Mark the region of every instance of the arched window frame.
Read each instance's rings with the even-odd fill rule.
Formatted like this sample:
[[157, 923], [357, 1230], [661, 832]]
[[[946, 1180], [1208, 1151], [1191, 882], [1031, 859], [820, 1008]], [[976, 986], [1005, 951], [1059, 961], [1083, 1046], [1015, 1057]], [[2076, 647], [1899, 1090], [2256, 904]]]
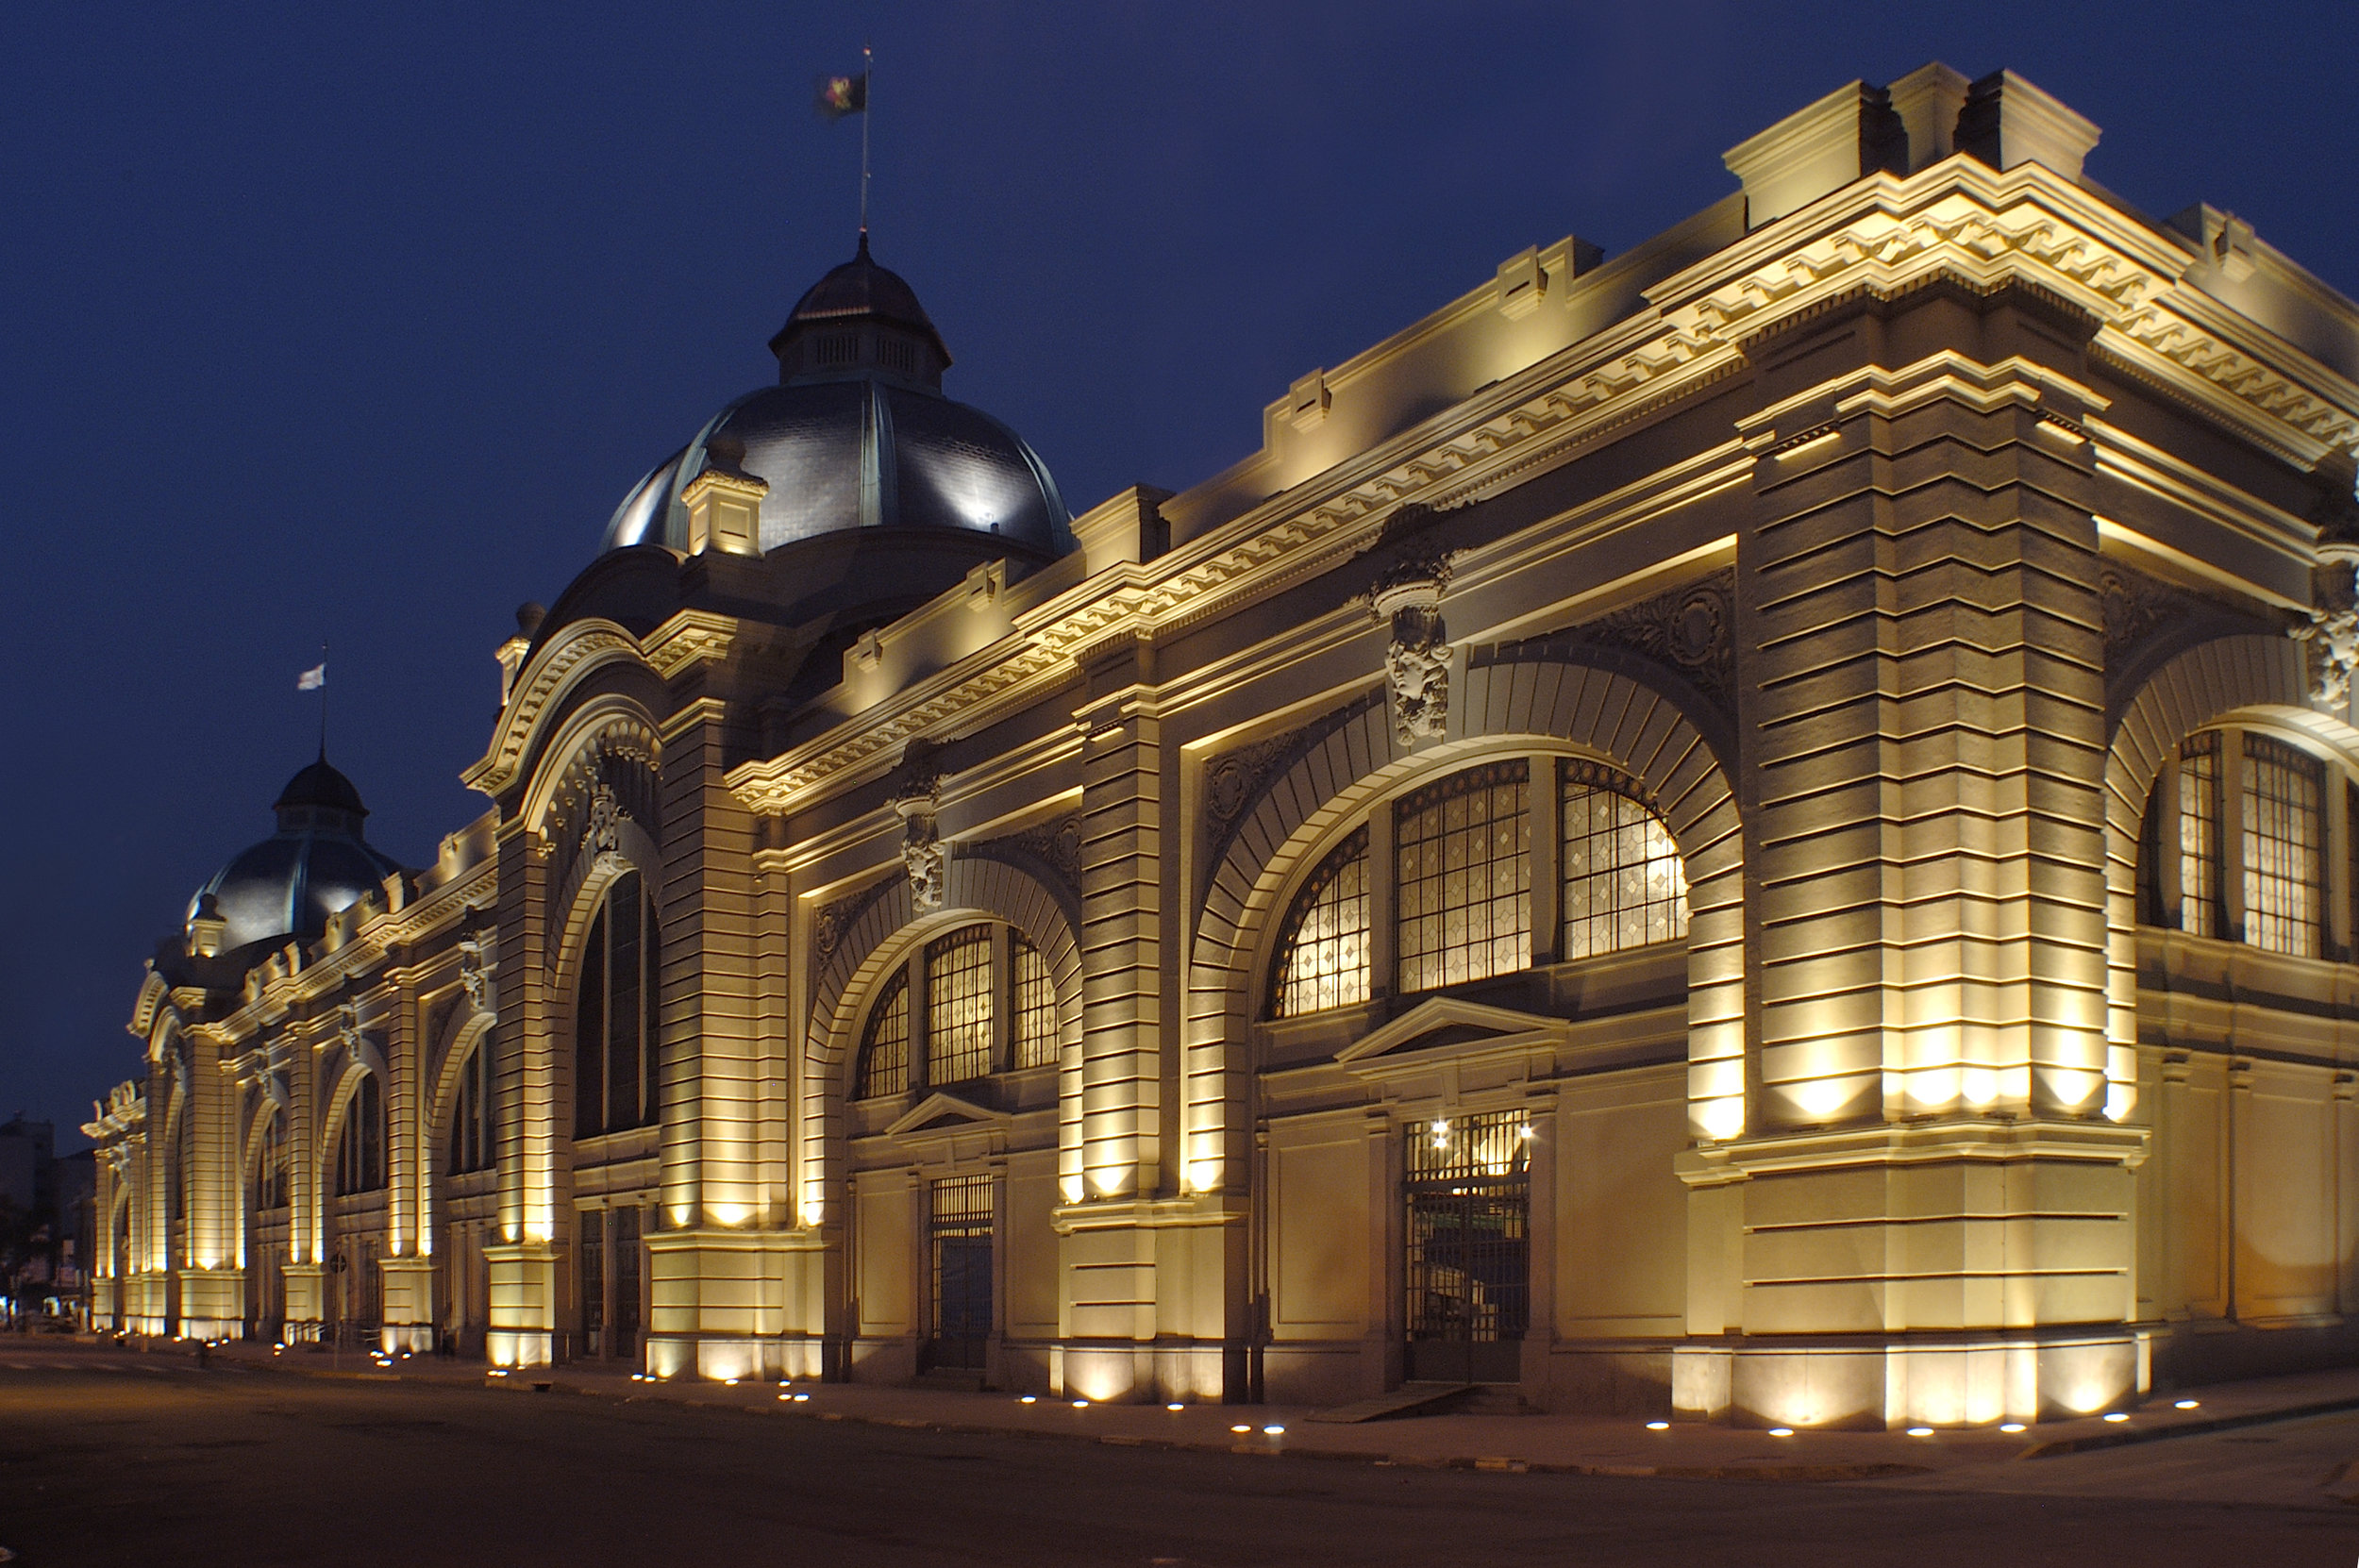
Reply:
[[446, 1167], [450, 1175], [462, 1175], [494, 1168], [496, 1163], [496, 1083], [493, 1072], [493, 1032], [488, 1029], [471, 1044], [458, 1075], [448, 1134]]
[[584, 1140], [657, 1124], [661, 1119], [660, 990], [661, 943], [656, 908], [643, 875], [633, 869], [608, 884], [592, 917], [576, 970], [573, 999], [575, 1048], [575, 1139]]
[[[1634, 779], [1611, 764], [1584, 758], [1548, 755], [1494, 757], [1421, 779], [1372, 805], [1298, 882], [1272, 943], [1263, 996], [1263, 1017], [1280, 1021], [1365, 1002], [1382, 982], [1399, 995], [1430, 994], [1502, 975], [1683, 942], [1688, 925], [1686, 866], [1659, 807]], [[1358, 969], [1297, 962], [1307, 923], [1354, 863], [1363, 866], [1367, 913]], [[1567, 851], [1572, 809], [1600, 797], [1615, 801], [1614, 828], [1645, 847], [1632, 865], [1617, 849], [1612, 864], [1584, 864]], [[1623, 903], [1633, 887], [1640, 919], [1624, 920]], [[1311, 940], [1325, 942], [1338, 935], [1320, 925]], [[1296, 989], [1323, 1006], [1295, 1006]], [[1615, 900], [1601, 909], [1594, 898], [1602, 890]]]
[[286, 1111], [274, 1105], [265, 1120], [256, 1163], [256, 1210], [265, 1211], [286, 1208], [289, 1202], [289, 1152]]
[[2185, 737], [2171, 760], [2158, 772], [2140, 827], [2136, 876], [2138, 919], [2145, 925], [2300, 959], [2351, 962], [2359, 917], [2359, 780], [2351, 764], [2263, 722], [2213, 726]]
[[998, 920], [970, 921], [912, 943], [875, 989], [861, 1024], [851, 1098], [864, 1101], [974, 1082], [1003, 1073], [1056, 1066], [1062, 1049], [1055, 988], [1045, 956], [1023, 932]]
[[375, 1072], [363, 1073], [347, 1098], [335, 1149], [335, 1190], [337, 1196], [351, 1196], [381, 1190], [385, 1185], [385, 1126], [382, 1089]]

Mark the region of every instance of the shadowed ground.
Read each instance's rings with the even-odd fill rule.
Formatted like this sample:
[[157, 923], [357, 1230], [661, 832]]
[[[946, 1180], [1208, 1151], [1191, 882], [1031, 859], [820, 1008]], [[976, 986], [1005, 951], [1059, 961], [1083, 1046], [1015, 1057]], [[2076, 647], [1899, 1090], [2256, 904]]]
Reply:
[[[1140, 1568], [1302, 1563], [1661, 1564], [1900, 1562], [1913, 1568], [2004, 1562], [2348, 1564], [2359, 1557], [2359, 1510], [2133, 1496], [1918, 1490], [1895, 1486], [1665, 1480], [1414, 1470], [1355, 1462], [1144, 1450], [1058, 1439], [937, 1433], [676, 1403], [316, 1377], [129, 1354], [0, 1343], [0, 1541], [27, 1564], [603, 1564], [688, 1562], [1132, 1564]], [[2093, 1490], [2147, 1485], [2127, 1452], [2044, 1462], [2060, 1488], [2090, 1460]], [[2185, 1466], [2193, 1439], [2150, 1445], [2153, 1464]]]

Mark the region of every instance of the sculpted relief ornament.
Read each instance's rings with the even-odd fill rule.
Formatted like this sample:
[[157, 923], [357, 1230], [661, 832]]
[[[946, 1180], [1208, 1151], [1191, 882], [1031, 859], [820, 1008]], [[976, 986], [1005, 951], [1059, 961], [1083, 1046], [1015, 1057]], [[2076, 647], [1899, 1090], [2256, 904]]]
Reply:
[[2359, 673], [2359, 530], [2351, 525], [2359, 518], [2337, 518], [2331, 521], [2317, 548], [2317, 561], [2312, 575], [2313, 606], [2307, 612], [2309, 624], [2293, 626], [2288, 634], [2312, 649], [2310, 698], [2314, 707], [2340, 715], [2349, 708], [2355, 673]]
[[1449, 554], [1442, 553], [1400, 562], [1380, 576], [1369, 596], [1371, 612], [1380, 623], [1389, 621], [1393, 633], [1385, 654], [1385, 674], [1397, 737], [1404, 747], [1445, 734], [1449, 694], [1449, 665], [1453, 650], [1447, 642], [1438, 606], [1449, 580]]
[[492, 977], [496, 969], [495, 938], [488, 933], [465, 936], [460, 940], [460, 978], [472, 1009], [478, 1013], [495, 1011], [494, 994], [492, 988]]
[[915, 776], [892, 803], [905, 824], [901, 852], [911, 888], [912, 907], [919, 911], [938, 910], [944, 903], [947, 856], [937, 830], [940, 776], [932, 773]]

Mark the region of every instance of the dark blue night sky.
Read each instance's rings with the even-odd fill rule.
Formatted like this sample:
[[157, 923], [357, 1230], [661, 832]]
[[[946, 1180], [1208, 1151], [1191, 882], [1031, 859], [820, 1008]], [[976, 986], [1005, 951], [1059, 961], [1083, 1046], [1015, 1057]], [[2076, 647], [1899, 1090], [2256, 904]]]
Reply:
[[12, 839], [0, 889], [0, 1104], [74, 1122], [137, 1061], [124, 1026], [146, 955], [221, 861], [271, 829], [270, 800], [312, 751], [317, 709], [294, 681], [331, 642], [332, 753], [373, 807], [372, 841], [411, 864], [487, 805], [456, 781], [485, 743], [498, 692], [493, 655], [521, 600], [551, 600], [591, 556], [615, 502], [728, 398], [776, 378], [764, 343], [806, 285], [852, 252], [859, 121], [822, 125], [809, 103], [816, 72], [856, 68], [862, 36], [875, 37], [876, 255], [913, 283], [957, 358], [945, 390], [1006, 419], [1044, 455], [1076, 511], [1133, 481], [1184, 489], [1252, 450], [1266, 401], [1485, 280], [1502, 258], [1569, 232], [1620, 251], [1732, 191], [1721, 150], [1855, 76], [1882, 83], [1936, 58], [1972, 75], [2009, 65], [2104, 127], [2088, 175], [2158, 217], [2208, 199], [2347, 292], [2359, 292], [2359, 7], [2189, 5], [1248, 4], [110, 7], [17, 3], [0, 25], [0, 432], [10, 479], [0, 621], [10, 629], [1, 816]]

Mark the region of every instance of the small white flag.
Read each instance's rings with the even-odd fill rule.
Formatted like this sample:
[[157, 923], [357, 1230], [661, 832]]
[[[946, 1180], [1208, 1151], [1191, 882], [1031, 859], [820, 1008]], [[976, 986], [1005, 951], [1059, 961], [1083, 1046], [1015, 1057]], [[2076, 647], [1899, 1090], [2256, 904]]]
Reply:
[[324, 689], [326, 682], [326, 662], [301, 673], [298, 679], [298, 692]]

